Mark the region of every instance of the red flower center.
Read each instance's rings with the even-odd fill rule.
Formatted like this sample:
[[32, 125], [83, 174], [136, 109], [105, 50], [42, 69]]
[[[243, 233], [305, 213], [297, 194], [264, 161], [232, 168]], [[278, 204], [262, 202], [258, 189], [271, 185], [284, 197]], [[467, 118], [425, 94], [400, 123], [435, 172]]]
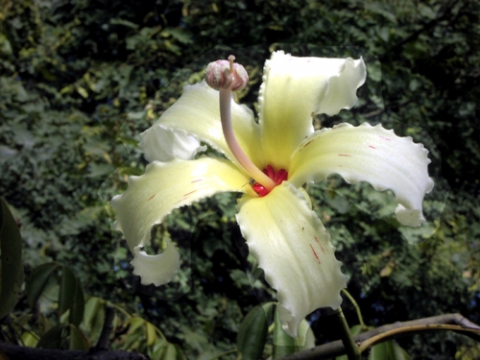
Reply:
[[[288, 173], [285, 169], [281, 169], [277, 171], [275, 171], [273, 167], [269, 164], [263, 171], [268, 177], [274, 181], [276, 185], [278, 185], [288, 178]], [[263, 197], [267, 195], [270, 191], [264, 187], [264, 186], [259, 183], [255, 182], [252, 186], [253, 190], [260, 196], [258, 197]]]

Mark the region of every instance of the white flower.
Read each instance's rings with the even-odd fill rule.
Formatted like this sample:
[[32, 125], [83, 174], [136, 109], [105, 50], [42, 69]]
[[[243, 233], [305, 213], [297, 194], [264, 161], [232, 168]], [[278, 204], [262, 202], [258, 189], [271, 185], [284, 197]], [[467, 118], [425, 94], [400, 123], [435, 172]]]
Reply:
[[[422, 220], [422, 203], [424, 195], [432, 189], [433, 183], [428, 174], [427, 150], [420, 144], [414, 144], [411, 138], [402, 138], [380, 126], [363, 125], [356, 127], [346, 124], [313, 132], [312, 114], [324, 113], [330, 116], [351, 107], [357, 102], [356, 91], [365, 81], [366, 72], [364, 60], [293, 57], [280, 51], [273, 53], [271, 59], [266, 61], [259, 100], [259, 123], [255, 122], [252, 111], [248, 107], [234, 103], [229, 89], [214, 90], [204, 82], [186, 87], [180, 99], [163, 114], [142, 139], [142, 147], [146, 154], [164, 153], [162, 142], [156, 141], [157, 136], [191, 135], [224, 154], [227, 160], [213, 157], [202, 157], [196, 160], [186, 160], [198, 150], [199, 143], [192, 144], [189, 156], [179, 159], [175, 149], [164, 150], [177, 158], [165, 162], [151, 161], [142, 177], [130, 177], [128, 190], [122, 195], [115, 196], [111, 202], [118, 215], [118, 223], [134, 256], [134, 273], [141, 276], [143, 284], [161, 285], [171, 280], [179, 268], [179, 254], [171, 242], [163, 253], [155, 256], [148, 255], [140, 249], [150, 240], [150, 230], [174, 209], [220, 192], [232, 191], [244, 193], [239, 202], [237, 220], [251, 252], [265, 272], [266, 280], [277, 292], [281, 322], [290, 335], [295, 336], [299, 323], [307, 314], [320, 307], [338, 308], [341, 302], [340, 291], [346, 284], [327, 231], [299, 189], [304, 183], [322, 181], [332, 174], [340, 174], [348, 183], [367, 181], [379, 191], [390, 189], [395, 193], [398, 204], [397, 219], [404, 225], [419, 226]], [[228, 65], [222, 64], [222, 74], [229, 81]], [[147, 155], [150, 160], [158, 160], [155, 155]]]

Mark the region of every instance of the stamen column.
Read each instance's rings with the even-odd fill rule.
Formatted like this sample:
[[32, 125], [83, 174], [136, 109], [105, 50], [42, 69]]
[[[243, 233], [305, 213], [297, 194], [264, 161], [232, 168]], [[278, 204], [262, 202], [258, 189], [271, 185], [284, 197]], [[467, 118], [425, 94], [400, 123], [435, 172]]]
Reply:
[[253, 162], [248, 158], [239, 145], [235, 137], [232, 124], [231, 113], [231, 106], [232, 96], [231, 92], [243, 89], [248, 83], [248, 75], [244, 67], [239, 64], [233, 62], [235, 57], [231, 54], [228, 60], [220, 60], [210, 63], [206, 70], [206, 81], [209, 86], [219, 91], [221, 120], [223, 133], [228, 146], [233, 155], [245, 170], [257, 183], [262, 184], [269, 192], [276, 186], [275, 182], [253, 164]]

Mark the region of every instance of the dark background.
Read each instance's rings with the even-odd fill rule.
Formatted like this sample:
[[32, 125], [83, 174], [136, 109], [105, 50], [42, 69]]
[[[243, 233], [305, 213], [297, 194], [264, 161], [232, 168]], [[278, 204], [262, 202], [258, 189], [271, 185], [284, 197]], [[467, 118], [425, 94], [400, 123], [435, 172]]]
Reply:
[[[436, 185], [424, 204], [427, 223], [419, 230], [401, 229], [393, 219], [391, 193], [375, 193], [369, 185], [347, 186], [338, 176], [309, 189], [317, 212], [330, 231], [345, 273], [350, 277], [348, 289], [358, 302], [366, 322], [371, 326], [458, 311], [478, 324], [480, 292], [480, 175], [480, 124], [478, 113], [480, 70], [480, 10], [478, 1], [403, 1], [343, 0], [327, 2], [286, 0], [266, 1], [40, 0], [2, 0], [0, 8], [0, 193], [12, 207], [24, 239], [24, 259], [27, 273], [42, 263], [54, 260], [72, 267], [82, 283], [85, 294], [109, 300], [143, 316], [159, 327], [170, 341], [180, 344], [187, 357], [210, 356], [234, 348], [239, 322], [251, 307], [276, 296], [252, 268], [252, 263], [235, 222], [235, 195], [220, 195], [171, 214], [165, 227], [157, 229], [159, 236], [171, 236], [181, 248], [184, 261], [179, 277], [170, 285], [156, 289], [141, 286], [128, 265], [128, 252], [111, 225], [115, 216], [108, 204], [110, 197], [125, 190], [127, 176], [142, 174], [146, 163], [137, 146], [140, 134], [180, 96], [184, 84], [199, 81], [206, 63], [234, 53], [251, 74], [251, 85], [240, 101], [254, 107], [264, 60], [272, 49], [283, 49], [295, 55], [363, 56], [367, 64], [368, 82], [359, 90], [360, 102], [353, 110], [330, 118], [318, 116], [317, 123], [326, 128], [341, 122], [382, 124], [402, 136], [411, 136], [429, 149], [432, 162], [429, 168]], [[452, 333], [431, 333], [399, 339], [401, 344], [414, 359], [475, 359], [480, 355], [480, 347]], [[328, 321], [319, 310], [310, 319], [319, 344], [328, 340]], [[346, 299], [343, 307], [350, 325], [358, 323], [352, 304]], [[115, 346], [126, 349], [125, 338], [118, 338]], [[26, 305], [20, 301], [16, 312], [28, 311]]]

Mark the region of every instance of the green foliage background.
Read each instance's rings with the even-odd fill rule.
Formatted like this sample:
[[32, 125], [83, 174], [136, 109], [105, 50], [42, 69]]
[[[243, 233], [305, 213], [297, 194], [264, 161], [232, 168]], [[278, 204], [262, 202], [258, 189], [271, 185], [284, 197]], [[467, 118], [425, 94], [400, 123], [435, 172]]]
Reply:
[[[424, 203], [427, 222], [421, 230], [401, 229], [392, 216], [392, 195], [388, 193], [378, 194], [365, 184], [350, 187], [337, 178], [309, 188], [316, 211], [329, 229], [345, 272], [350, 278], [348, 289], [358, 300], [368, 324], [375, 325], [457, 311], [479, 323], [480, 279], [480, 145], [479, 96], [480, 66], [480, 3], [467, 0], [394, 1], [342, 0], [329, 2], [282, 0], [266, 1], [156, 0], [0, 0], [0, 194], [10, 203], [21, 226], [27, 274], [34, 266], [53, 260], [71, 266], [84, 287], [84, 293], [121, 303], [150, 320], [163, 331], [169, 340], [180, 344], [189, 358], [207, 358], [234, 348], [239, 322], [250, 308], [275, 297], [252, 262], [234, 220], [235, 196], [225, 194], [172, 213], [166, 225], [156, 229], [158, 237], [170, 236], [182, 250], [184, 261], [180, 274], [172, 284], [157, 289], [140, 285], [128, 265], [128, 252], [112, 226], [114, 215], [108, 204], [109, 198], [125, 189], [128, 175], [141, 175], [146, 164], [137, 145], [139, 134], [180, 96], [184, 83], [199, 81], [204, 65], [233, 52], [250, 73], [253, 81], [240, 100], [254, 107], [261, 78], [262, 64], [271, 49], [283, 49], [295, 55], [364, 56], [370, 77], [359, 93], [361, 100], [353, 111], [316, 119], [325, 128], [341, 122], [383, 124], [402, 136], [411, 136], [430, 150], [432, 162], [429, 169], [437, 185]], [[401, 345], [416, 359], [473, 359], [472, 345], [456, 335], [441, 333], [402, 338]], [[328, 329], [329, 321], [319, 309], [310, 316], [319, 344], [330, 339], [322, 330]], [[357, 322], [352, 306], [345, 300], [343, 308], [351, 325]]]

